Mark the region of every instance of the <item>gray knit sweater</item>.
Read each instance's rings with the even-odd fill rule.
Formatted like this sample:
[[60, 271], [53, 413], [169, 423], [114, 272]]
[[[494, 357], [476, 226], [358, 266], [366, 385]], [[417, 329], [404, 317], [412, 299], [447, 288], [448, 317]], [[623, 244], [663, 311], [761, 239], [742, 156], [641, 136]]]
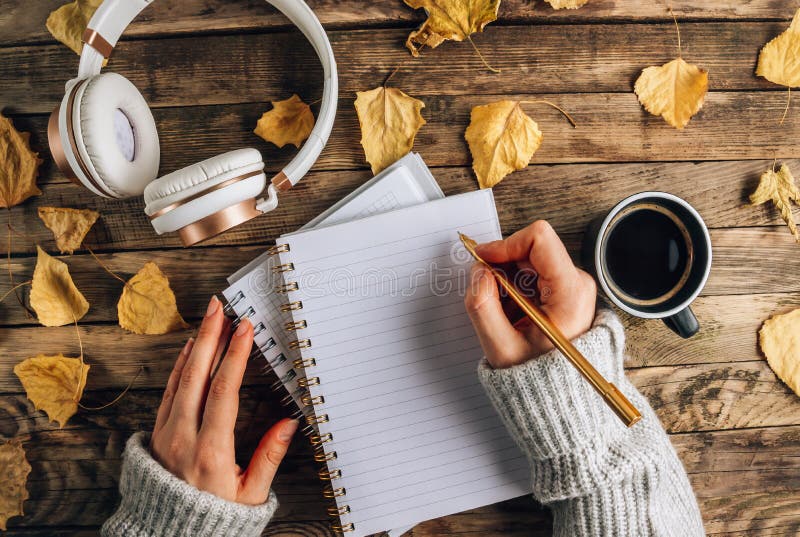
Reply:
[[[643, 419], [628, 430], [557, 350], [509, 369], [494, 370], [483, 360], [478, 369], [479, 377], [502, 420], [530, 461], [534, 496], [553, 510], [556, 537], [608, 537], [615, 536], [692, 537], [705, 535], [700, 513], [684, 469], [650, 406], [623, 374], [624, 330], [616, 316], [608, 310], [600, 310], [591, 331], [575, 340], [576, 347], [643, 412]], [[151, 458], [147, 448], [147, 437], [140, 433], [130, 439], [125, 450], [120, 489], [122, 501], [118, 510], [102, 527], [102, 536], [158, 537], [184, 535], [194, 537], [259, 536], [278, 506], [273, 492], [265, 504], [253, 507], [228, 502], [198, 490], [170, 474]]]

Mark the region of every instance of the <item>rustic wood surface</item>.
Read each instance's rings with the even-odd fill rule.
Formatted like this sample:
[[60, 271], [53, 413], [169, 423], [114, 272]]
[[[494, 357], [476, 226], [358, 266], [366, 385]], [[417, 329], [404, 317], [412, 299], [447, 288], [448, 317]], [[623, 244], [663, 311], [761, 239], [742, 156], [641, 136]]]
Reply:
[[[591, 0], [583, 9], [555, 11], [542, 1], [503, 0], [500, 19], [474, 40], [501, 75], [486, 72], [468, 44], [449, 43], [412, 61], [402, 45], [406, 36], [424, 17], [397, 0], [310, 0], [329, 32], [338, 61], [341, 81], [340, 108], [331, 142], [311, 175], [282, 199], [280, 209], [194, 249], [181, 249], [175, 236], [155, 236], [142, 212], [143, 202], [102, 200], [70, 184], [51, 162], [46, 139], [47, 117], [77, 67], [77, 57], [49, 36], [43, 23], [60, 0], [5, 0], [0, 11], [0, 110], [26, 131], [45, 160], [39, 181], [44, 193], [2, 217], [13, 226], [10, 267], [16, 282], [31, 278], [36, 242], [55, 254], [52, 238], [35, 214], [39, 205], [95, 208], [104, 214], [86, 242], [106, 265], [126, 278], [152, 259], [169, 275], [182, 313], [195, 325], [210, 294], [224, 288], [226, 276], [257, 255], [281, 233], [294, 230], [370, 177], [359, 143], [358, 124], [352, 104], [355, 92], [378, 86], [397, 65], [402, 67], [390, 83], [425, 101], [426, 124], [415, 144], [448, 195], [477, 188], [463, 136], [472, 106], [500, 98], [549, 99], [568, 109], [579, 125], [574, 130], [548, 107], [526, 106], [546, 135], [532, 165], [508, 178], [495, 190], [503, 231], [508, 234], [539, 217], [550, 220], [576, 254], [586, 224], [628, 194], [651, 189], [668, 190], [693, 202], [710, 226], [715, 258], [711, 277], [695, 308], [704, 330], [690, 341], [679, 340], [657, 322], [628, 318], [629, 376], [654, 405], [689, 473], [710, 535], [785, 536], [800, 535], [800, 400], [770, 371], [757, 346], [757, 331], [765, 317], [800, 306], [800, 251], [771, 207], [749, 208], [746, 198], [774, 157], [799, 167], [800, 105], [793, 104], [783, 127], [776, 126], [786, 104], [786, 91], [753, 75], [758, 49], [787, 26], [796, 4], [788, 0], [711, 1], [673, 0], [672, 5], [682, 23], [683, 57], [709, 69], [711, 89], [704, 108], [682, 132], [643, 112], [631, 90], [640, 69], [667, 61], [676, 55], [674, 27], [663, 3], [632, 0]], [[103, 272], [86, 249], [65, 260], [93, 308], [78, 328], [92, 369], [84, 402], [90, 407], [109, 401], [138, 374], [132, 390], [117, 404], [101, 411], [81, 411], [60, 431], [29, 403], [11, 369], [20, 360], [40, 352], [79, 352], [74, 328], [40, 328], [10, 299], [0, 310], [0, 439], [22, 438], [32, 466], [24, 517], [10, 520], [9, 536], [91, 536], [115, 507], [121, 449], [131, 432], [150, 428], [171, 363], [191, 330], [157, 337], [126, 334], [115, 324], [119, 283]], [[250, 132], [270, 101], [297, 93], [312, 102], [321, 94], [318, 61], [295, 29], [261, 0], [187, 0], [155, 3], [134, 22], [117, 49], [108, 68], [131, 78], [153, 107], [162, 145], [162, 173], [230, 149], [251, 145], [263, 151], [268, 169], [277, 171], [294, 153], [262, 142]], [[264, 535], [330, 535], [308, 445], [297, 441], [274, 484], [283, 505]], [[544, 536], [552, 533], [550, 514], [531, 499], [520, 499], [424, 523], [413, 530], [413, 537], [465, 534]], [[284, 413], [266, 387], [271, 380], [253, 363], [242, 394], [239, 451], [245, 461], [262, 431]]]

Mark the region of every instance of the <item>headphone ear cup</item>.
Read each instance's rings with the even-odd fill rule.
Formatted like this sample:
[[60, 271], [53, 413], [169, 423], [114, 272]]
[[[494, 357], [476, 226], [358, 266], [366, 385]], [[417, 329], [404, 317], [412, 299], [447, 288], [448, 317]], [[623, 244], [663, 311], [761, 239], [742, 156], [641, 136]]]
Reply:
[[266, 185], [264, 166], [260, 152], [255, 149], [249, 148], [228, 152], [173, 172], [150, 183], [144, 191], [145, 211], [158, 234], [178, 231], [185, 245], [190, 245], [211, 237], [261, 214], [256, 208], [256, 197], [263, 192]]
[[156, 178], [160, 162], [160, 151], [157, 131], [152, 113], [143, 97], [133, 84], [124, 77], [115, 73], [102, 73], [80, 83], [72, 109], [73, 117], [66, 120], [73, 121], [75, 148], [91, 174], [90, 181], [100, 194], [108, 197], [123, 198], [141, 195], [148, 184]]

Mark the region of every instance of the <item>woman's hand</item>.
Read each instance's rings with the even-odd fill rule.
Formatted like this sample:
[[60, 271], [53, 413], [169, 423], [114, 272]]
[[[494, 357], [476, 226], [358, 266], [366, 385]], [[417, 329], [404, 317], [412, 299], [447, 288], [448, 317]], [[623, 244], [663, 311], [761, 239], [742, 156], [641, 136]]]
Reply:
[[[591, 276], [575, 267], [565, 247], [551, 226], [546, 221], [537, 221], [506, 239], [479, 245], [476, 252], [490, 264], [515, 263], [520, 270], [531, 270], [538, 275], [536, 282], [540, 307], [570, 340], [579, 336], [590, 328], [594, 318], [596, 299], [596, 285]], [[495, 368], [504, 368], [520, 364], [553, 348], [546, 336], [526, 318], [512, 326], [501, 305], [496, 279], [486, 267], [477, 263], [473, 267], [465, 301], [466, 307], [479, 338], [487, 360]]]
[[229, 333], [229, 324], [224, 315], [220, 301], [213, 296], [195, 341], [190, 339], [181, 352], [168, 381], [158, 413], [151, 441], [152, 454], [164, 468], [195, 487], [227, 500], [250, 505], [257, 505], [266, 502], [275, 473], [287, 450], [292, 437], [298, 426], [298, 421], [285, 419], [274, 425], [262, 438], [245, 472], [235, 463], [234, 442], [234, 426], [238, 415], [239, 391], [253, 342], [253, 328], [249, 321], [243, 320], [231, 338], [228, 349], [212, 380], [211, 375], [215, 368]]

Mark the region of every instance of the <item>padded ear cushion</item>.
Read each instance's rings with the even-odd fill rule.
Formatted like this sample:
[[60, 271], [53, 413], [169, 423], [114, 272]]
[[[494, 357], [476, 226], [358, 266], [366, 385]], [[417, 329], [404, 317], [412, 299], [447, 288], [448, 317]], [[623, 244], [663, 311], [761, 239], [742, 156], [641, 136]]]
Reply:
[[152, 214], [174, 203], [188, 198], [207, 189], [239, 176], [264, 169], [261, 153], [252, 147], [228, 152], [173, 172], [154, 181], [145, 188], [144, 195], [147, 214]]
[[[77, 93], [75, 107], [79, 115], [73, 119], [76, 129], [76, 143], [83, 158], [88, 164], [96, 179], [109, 195], [121, 198], [141, 195], [147, 185], [157, 177], [160, 159], [158, 135], [152, 114], [145, 100], [133, 84], [124, 77], [115, 73], [103, 73], [90, 78]], [[133, 161], [129, 160], [118, 145], [116, 128], [119, 124], [118, 110], [123, 113], [133, 130]]]

